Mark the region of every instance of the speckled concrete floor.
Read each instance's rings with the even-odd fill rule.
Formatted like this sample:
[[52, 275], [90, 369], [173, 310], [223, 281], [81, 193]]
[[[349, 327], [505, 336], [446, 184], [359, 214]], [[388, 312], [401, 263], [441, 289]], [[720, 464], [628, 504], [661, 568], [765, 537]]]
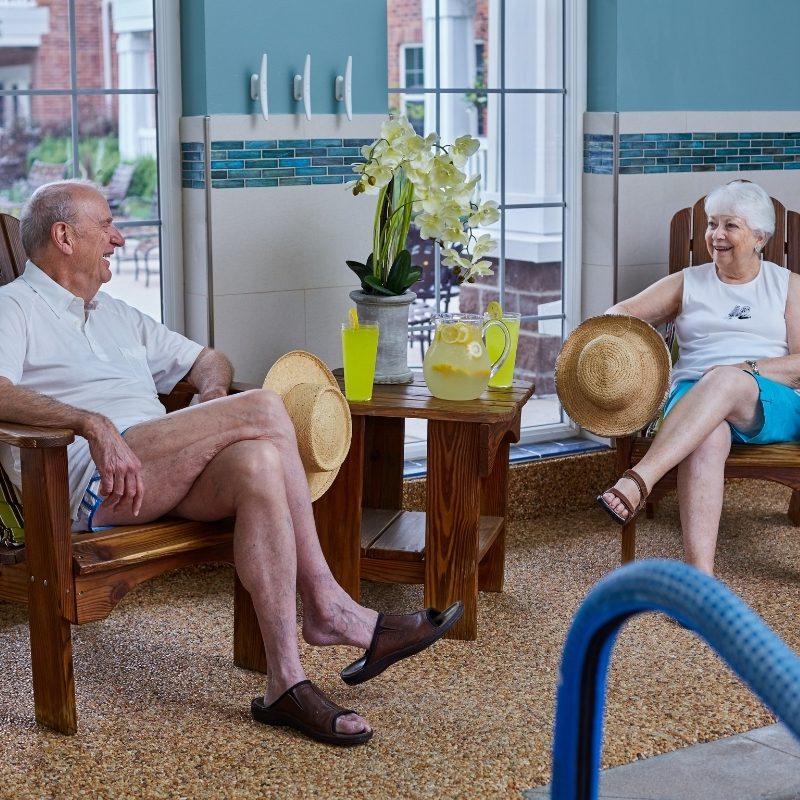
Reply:
[[[127, 596], [108, 620], [73, 629], [79, 720], [79, 735], [67, 738], [37, 727], [33, 721], [26, 620], [23, 608], [0, 603], [0, 739], [3, 755], [0, 798], [49, 798], [519, 798], [522, 790], [548, 783], [554, 691], [561, 646], [573, 612], [591, 586], [618, 563], [619, 533], [582, 488], [577, 499], [534, 496], [559, 484], [538, 470], [515, 473], [512, 488], [519, 505], [509, 531], [506, 592], [480, 595], [477, 642], [444, 641], [361, 687], [347, 688], [336, 673], [357, 654], [352, 648], [302, 649], [308, 674], [339, 703], [356, 708], [373, 722], [377, 734], [367, 747], [341, 750], [312, 743], [292, 733], [256, 725], [248, 719], [249, 699], [263, 689], [263, 677], [232, 666], [231, 568], [225, 566], [191, 569], [155, 580]], [[603, 766], [609, 766], [769, 724], [772, 718], [705, 645], [688, 632], [653, 614], [633, 620], [622, 632], [612, 660]], [[727, 490], [718, 572], [794, 649], [800, 649], [796, 610], [800, 604], [800, 533], [785, 521], [788, 491], [770, 484], [735, 482]], [[675, 500], [666, 500], [655, 521], [642, 521], [639, 533], [639, 557], [680, 557]], [[422, 587], [363, 584], [363, 602], [390, 611], [410, 611], [422, 603]], [[594, 460], [575, 474], [593, 484], [609, 464]], [[545, 506], [550, 516], [522, 516]], [[555, 470], [575, 470], [573, 462]]]

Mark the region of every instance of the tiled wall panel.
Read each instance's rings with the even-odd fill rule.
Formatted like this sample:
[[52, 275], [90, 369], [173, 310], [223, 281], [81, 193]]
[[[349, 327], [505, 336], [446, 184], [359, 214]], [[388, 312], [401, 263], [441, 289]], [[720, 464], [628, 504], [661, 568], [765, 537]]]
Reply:
[[[207, 135], [199, 118], [185, 118], [182, 125], [183, 189], [186, 206], [192, 208], [185, 225], [185, 238], [194, 263], [187, 263], [187, 287], [193, 294], [192, 327], [202, 329], [202, 312], [196, 300], [211, 286], [205, 316], [213, 321], [211, 340], [232, 358], [238, 380], [262, 382], [265, 366], [290, 349], [311, 349], [333, 367], [340, 366], [339, 322], [345, 320], [350, 306], [349, 291], [357, 286], [357, 280], [345, 263], [346, 259], [364, 260], [370, 251], [375, 197], [354, 195], [345, 187], [353, 175], [352, 164], [361, 159], [360, 146], [373, 141], [385, 116], [358, 117], [347, 123], [335, 115], [316, 115], [310, 122], [293, 115], [262, 120], [251, 116], [211, 116]], [[212, 181], [206, 185], [206, 158]], [[210, 264], [204, 254], [210, 246]]]
[[739, 177], [755, 181], [790, 208], [800, 208], [800, 112], [633, 112], [618, 114], [619, 146], [617, 150], [619, 173], [613, 176], [614, 114], [585, 114], [584, 134], [583, 309], [585, 317], [604, 310], [606, 298], [613, 300], [611, 288], [616, 281], [616, 300], [623, 300], [667, 274], [670, 217], [678, 210], [689, 206], [720, 184]]

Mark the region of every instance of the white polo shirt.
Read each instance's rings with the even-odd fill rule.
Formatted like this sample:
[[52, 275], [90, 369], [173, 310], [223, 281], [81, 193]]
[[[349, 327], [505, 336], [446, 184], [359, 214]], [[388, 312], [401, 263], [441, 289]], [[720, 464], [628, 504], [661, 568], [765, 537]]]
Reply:
[[[28, 260], [23, 276], [0, 288], [0, 375], [16, 385], [35, 391], [72, 406], [102, 414], [111, 419], [120, 432], [135, 424], [166, 414], [157, 393], [168, 393], [189, 370], [203, 348], [123, 302], [101, 291], [93, 298], [97, 304], [86, 317], [83, 299], [73, 295]], [[74, 520], [86, 486], [95, 468], [85, 438], [77, 437], [68, 448], [71, 515]], [[19, 450], [7, 445], [0, 445], [0, 462], [18, 488], [21, 484]]]

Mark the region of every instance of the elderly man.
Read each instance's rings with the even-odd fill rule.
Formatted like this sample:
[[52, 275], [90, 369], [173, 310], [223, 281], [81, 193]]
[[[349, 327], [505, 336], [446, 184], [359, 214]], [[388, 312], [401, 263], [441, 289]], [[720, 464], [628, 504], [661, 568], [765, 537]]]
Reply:
[[[253, 601], [270, 666], [265, 694], [250, 705], [254, 718], [269, 725], [288, 725], [317, 740], [336, 745], [363, 744], [373, 733], [364, 718], [331, 702], [304, 676], [296, 637], [296, 592], [302, 599], [304, 641], [314, 645], [346, 644], [368, 649], [363, 657], [345, 669], [341, 676], [351, 685], [373, 677], [400, 659], [419, 651], [440, 638], [461, 617], [461, 603], [441, 613], [429, 609], [404, 616], [385, 616], [359, 605], [336, 583], [321, 552], [314, 524], [310, 496], [291, 421], [278, 394], [261, 389], [228, 396], [232, 367], [224, 355], [185, 338], [98, 289], [111, 279], [109, 257], [125, 242], [101, 193], [88, 182], [68, 181], [44, 185], [29, 200], [21, 219], [23, 245], [30, 259], [22, 276], [0, 290], [0, 408], [7, 421], [73, 429], [78, 436], [68, 453], [73, 531], [150, 521], [167, 513], [204, 522], [235, 515], [234, 552], [236, 571]], [[157, 398], [185, 377], [198, 391], [200, 404], [167, 416]], [[0, 456], [12, 479], [20, 481], [13, 451], [6, 449]]]

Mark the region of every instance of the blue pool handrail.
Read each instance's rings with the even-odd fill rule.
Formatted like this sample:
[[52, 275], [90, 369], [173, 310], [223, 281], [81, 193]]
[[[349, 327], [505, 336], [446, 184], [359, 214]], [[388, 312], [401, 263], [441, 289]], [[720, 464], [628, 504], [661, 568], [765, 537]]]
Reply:
[[675, 619], [704, 639], [771, 711], [800, 739], [800, 658], [736, 595], [719, 581], [681, 562], [666, 560], [645, 560], [622, 566], [598, 582], [589, 593], [575, 614], [562, 654], [556, 704], [551, 797], [555, 800], [597, 800], [604, 706], [609, 659], [618, 631], [629, 617], [647, 611], [659, 611]]

